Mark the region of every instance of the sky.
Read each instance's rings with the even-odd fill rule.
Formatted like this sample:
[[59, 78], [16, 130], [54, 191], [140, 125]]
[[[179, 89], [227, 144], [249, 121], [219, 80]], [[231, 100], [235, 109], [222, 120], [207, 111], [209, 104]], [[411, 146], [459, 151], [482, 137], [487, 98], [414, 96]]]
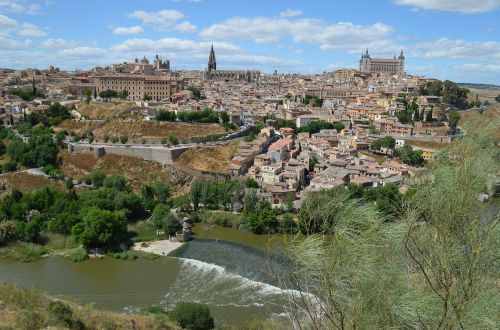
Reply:
[[372, 57], [393, 57], [403, 50], [406, 58], [406, 73], [462, 82], [500, 84], [500, 0], [306, 0], [255, 0], [249, 1], [203, 0], [0, 0], [0, 67], [15, 68], [46, 68], [51, 65], [67, 70], [83, 69], [127, 61], [146, 56], [150, 61], [157, 53], [161, 58], [170, 60], [172, 69], [206, 69], [211, 44], [216, 52], [218, 69], [255, 69], [267, 72], [319, 73], [340, 68], [358, 68], [361, 52], [368, 48]]

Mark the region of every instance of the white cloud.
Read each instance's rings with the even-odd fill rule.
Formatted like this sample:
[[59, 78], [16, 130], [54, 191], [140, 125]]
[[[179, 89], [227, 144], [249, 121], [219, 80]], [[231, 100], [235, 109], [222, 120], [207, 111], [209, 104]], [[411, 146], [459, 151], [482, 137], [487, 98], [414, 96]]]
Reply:
[[177, 24], [174, 29], [180, 32], [192, 32], [196, 31], [197, 27], [196, 25], [192, 24], [188, 21], [182, 21], [184, 22]]
[[40, 44], [43, 48], [54, 49], [74, 48], [80, 46], [81, 44], [80, 42], [73, 40], [68, 40], [57, 38], [48, 38], [50, 39], [43, 40]]
[[104, 49], [96, 47], [80, 46], [82, 47], [78, 47], [60, 50], [58, 54], [62, 56], [73, 57], [80, 57], [84, 56], [85, 57], [102, 55], [107, 53], [108, 52]]
[[47, 33], [43, 30], [37, 26], [33, 24], [29, 23], [23, 23], [21, 30], [18, 33], [23, 36], [44, 37]]
[[149, 12], [138, 10], [133, 12], [128, 15], [129, 17], [138, 19], [142, 21], [146, 25], [150, 26], [155, 29], [159, 31], [166, 32], [170, 30], [176, 23], [184, 18], [184, 14], [176, 10], [162, 10], [158, 12]]
[[118, 35], [133, 35], [145, 33], [142, 27], [140, 26], [132, 26], [130, 27], [117, 27], [113, 29], [113, 34]]
[[26, 46], [26, 43], [3, 36], [0, 35], [0, 51], [7, 50], [21, 49]]
[[34, 3], [30, 4], [25, 4], [26, 0], [14, 0], [16, 1], [8, 0], [0, 0], [0, 12], [2, 11], [6, 11], [15, 13], [30, 14], [36, 14], [40, 12], [40, 7], [39, 5]]
[[497, 9], [500, 5], [500, 0], [394, 0], [396, 4], [413, 6], [415, 8], [419, 8], [429, 10], [456, 12], [467, 14], [477, 13], [491, 11]]
[[462, 59], [484, 61], [492, 61], [500, 64], [500, 42], [496, 41], [473, 41], [457, 40], [445, 38], [423, 43], [416, 44], [412, 48], [416, 56], [422, 57], [430, 59], [435, 58]]
[[303, 11], [301, 10], [287, 9], [279, 14], [280, 17], [292, 17], [301, 16], [303, 13]]
[[341, 22], [334, 24], [329, 24], [322, 20], [318, 19], [294, 19], [258, 17], [254, 18], [234, 17], [220, 23], [214, 24], [201, 31], [200, 36], [205, 39], [245, 39], [252, 40], [258, 43], [278, 43], [283, 37], [288, 36], [292, 37], [293, 41], [299, 43], [318, 44], [322, 50], [329, 50], [346, 49], [350, 51], [358, 51], [366, 47], [381, 48], [376, 45], [387, 47], [392, 51], [399, 48], [386, 39], [393, 31], [392, 27], [382, 23], [377, 23], [370, 25], [358, 25], [348, 22]]
[[9, 34], [13, 28], [17, 27], [18, 26], [18, 22], [6, 16], [2, 15], [0, 15], [0, 36], [4, 35], [5, 36]]

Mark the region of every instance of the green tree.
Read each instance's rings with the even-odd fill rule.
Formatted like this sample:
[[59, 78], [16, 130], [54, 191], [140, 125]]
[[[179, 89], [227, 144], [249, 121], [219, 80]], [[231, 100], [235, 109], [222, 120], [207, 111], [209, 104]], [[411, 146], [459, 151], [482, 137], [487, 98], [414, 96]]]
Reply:
[[92, 96], [92, 92], [89, 88], [85, 87], [82, 91], [82, 95], [85, 97], [85, 101], [88, 105], [90, 103]]
[[124, 135], [121, 135], [119, 139], [121, 140], [119, 141], [123, 144], [126, 144], [128, 141], [128, 136]]
[[157, 204], [154, 208], [152, 215], [153, 222], [156, 226], [158, 228], [163, 228], [163, 225], [166, 218], [169, 213], [170, 215], [170, 208], [165, 204]]
[[421, 166], [424, 164], [424, 160], [422, 156], [422, 151], [420, 150], [414, 150], [412, 146], [408, 144], [405, 144], [401, 149], [399, 152], [399, 157], [403, 163], [414, 166]]
[[454, 131], [456, 130], [460, 117], [459, 113], [456, 111], [450, 111], [448, 114], [448, 124], [451, 130]]
[[103, 186], [104, 180], [105, 180], [107, 176], [105, 172], [101, 170], [94, 170], [90, 175], [90, 180], [93, 185], [98, 188]]
[[118, 94], [115, 90], [111, 90], [109, 89], [107, 90], [101, 91], [99, 94], [100, 97], [104, 99], [108, 99], [115, 98], [119, 95]]
[[257, 210], [249, 215], [246, 225], [248, 229], [254, 233], [260, 234], [265, 233], [271, 233], [275, 231], [279, 227], [279, 223], [277, 219], [276, 214], [273, 212], [271, 204], [267, 200], [262, 200], [258, 203]]
[[129, 92], [127, 90], [123, 90], [119, 92], [118, 92], [117, 96], [119, 96], [117, 97], [123, 100], [126, 100], [129, 95]]
[[191, 330], [209, 330], [215, 328], [214, 321], [213, 317], [210, 315], [210, 311], [207, 305], [197, 303], [185, 302], [181, 302], [176, 305], [174, 309], [168, 313], [169, 317], [183, 328]]
[[495, 101], [498, 103], [500, 103], [500, 94], [495, 97]]
[[127, 228], [127, 224], [125, 216], [123, 212], [115, 211], [102, 210], [93, 206], [85, 212], [81, 223], [79, 223], [73, 227], [72, 232], [76, 240], [88, 248], [91, 247], [105, 247], [110, 245], [119, 241], [122, 236], [126, 233]]
[[259, 186], [258, 182], [253, 179], [249, 177], [248, 176], [245, 180], [245, 187], [248, 188], [259, 188]]
[[152, 100], [152, 98], [146, 91], [143, 96], [143, 101], [147, 101], [145, 102]]

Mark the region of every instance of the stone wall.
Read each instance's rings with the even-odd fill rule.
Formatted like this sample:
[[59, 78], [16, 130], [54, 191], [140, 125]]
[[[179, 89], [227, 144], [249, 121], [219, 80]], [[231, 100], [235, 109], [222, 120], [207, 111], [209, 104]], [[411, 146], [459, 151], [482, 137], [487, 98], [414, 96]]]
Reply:
[[170, 148], [159, 146], [125, 145], [114, 145], [92, 144], [94, 145], [79, 143], [71, 143], [67, 145], [69, 153], [78, 152], [93, 152], [98, 158], [106, 154], [112, 154], [124, 156], [129, 156], [157, 162], [163, 165], [167, 164], [171, 165], [183, 152], [190, 147], [172, 147]]

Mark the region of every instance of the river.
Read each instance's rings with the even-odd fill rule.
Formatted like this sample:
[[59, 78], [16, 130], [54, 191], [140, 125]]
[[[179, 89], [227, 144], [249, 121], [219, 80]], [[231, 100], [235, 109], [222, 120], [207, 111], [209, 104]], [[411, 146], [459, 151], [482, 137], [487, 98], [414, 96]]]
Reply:
[[[153, 260], [140, 258], [134, 261], [123, 261], [107, 257], [100, 260], [94, 259], [78, 263], [74, 263], [64, 257], [50, 257], [30, 263], [23, 263], [4, 260], [0, 261], [0, 282], [13, 283], [26, 287], [33, 287], [56, 296], [65, 296], [84, 304], [93, 303], [95, 307], [120, 311], [133, 311], [152, 304], [160, 304], [170, 308], [180, 301], [192, 301], [208, 304], [218, 324], [240, 324], [259, 318], [270, 318], [284, 313], [285, 296], [287, 285], [282, 274], [287, 267], [285, 260], [270, 254], [264, 250], [246, 245], [215, 239], [207, 239], [197, 238], [187, 244], [172, 257], [163, 257]], [[242, 235], [233, 229], [221, 230], [226, 234]]]

